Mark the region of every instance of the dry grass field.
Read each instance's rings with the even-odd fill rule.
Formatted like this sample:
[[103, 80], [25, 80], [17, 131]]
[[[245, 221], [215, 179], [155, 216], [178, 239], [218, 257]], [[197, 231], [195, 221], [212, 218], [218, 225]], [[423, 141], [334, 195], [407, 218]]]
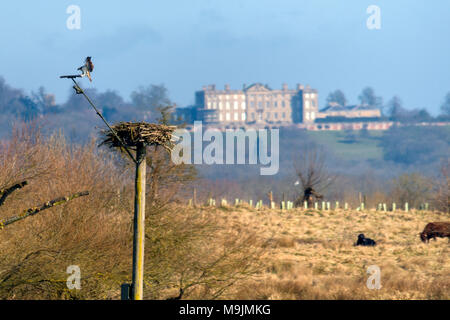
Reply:
[[[439, 239], [423, 245], [418, 236], [428, 221], [448, 221], [450, 217], [445, 213], [414, 211], [410, 212], [344, 211], [319, 211], [298, 209], [287, 211], [263, 209], [259, 211], [242, 206], [237, 208], [210, 209], [215, 214], [219, 214], [228, 227], [256, 233], [263, 241], [266, 250], [262, 260], [265, 267], [254, 277], [236, 286], [227, 298], [242, 299], [450, 299], [450, 246], [447, 239]], [[381, 271], [381, 290], [369, 290], [365, 284], [370, 275], [366, 273], [369, 265], [378, 265]], [[352, 246], [360, 232], [378, 242], [377, 247], [358, 247]]]
[[[449, 241], [443, 238], [423, 245], [418, 236], [428, 222], [450, 220], [448, 213], [413, 211], [409, 212], [345, 211], [323, 211], [296, 209], [287, 211], [265, 209], [257, 210], [245, 205], [222, 207], [187, 207], [185, 198], [175, 198], [184, 190], [192, 191], [192, 185], [182, 180], [190, 172], [154, 169], [158, 159], [155, 154], [152, 168], [148, 176], [144, 284], [144, 299], [164, 299], [176, 297], [183, 288], [183, 299], [450, 299], [450, 274]], [[84, 146], [69, 145], [60, 134], [44, 139], [26, 129], [15, 131], [11, 141], [0, 141], [0, 190], [21, 181], [28, 181], [27, 185], [9, 196], [1, 207], [0, 220], [14, 216], [54, 198], [88, 190], [90, 195], [56, 207], [0, 229], [0, 299], [120, 299], [120, 284], [131, 282], [132, 227], [134, 190], [129, 166], [121, 163], [106, 150], [98, 149], [95, 140]], [[372, 264], [381, 268], [381, 290], [370, 290], [366, 287], [367, 269]], [[68, 289], [66, 281], [68, 277], [67, 268], [72, 265], [80, 266], [81, 274], [81, 290]], [[376, 240], [377, 247], [353, 247], [359, 233]], [[170, 173], [162, 177], [161, 171]]]

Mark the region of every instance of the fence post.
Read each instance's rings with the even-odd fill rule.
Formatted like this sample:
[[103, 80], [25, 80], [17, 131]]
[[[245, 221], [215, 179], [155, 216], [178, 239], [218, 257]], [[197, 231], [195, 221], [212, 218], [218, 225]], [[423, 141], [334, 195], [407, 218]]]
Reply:
[[339, 209], [339, 201], [336, 201], [335, 206], [335, 210]]
[[326, 202], [322, 201], [322, 210], [325, 210], [325, 203]]
[[364, 203], [365, 202], [362, 202], [360, 208], [361, 206], [361, 211], [363, 211], [365, 206]]
[[396, 203], [393, 203], [392, 206], [392, 211], [396, 211]]
[[304, 201], [304, 208], [305, 210], [308, 209], [308, 202], [306, 201]]
[[253, 202], [250, 198], [249, 202], [249, 206], [252, 207], [253, 207]]
[[407, 201], [405, 204], [405, 212], [408, 212], [409, 210], [409, 206]]
[[326, 204], [327, 210], [330, 210], [331, 207], [330, 202], [327, 202]]
[[315, 210], [318, 210], [318, 203], [316, 202], [315, 201], [314, 206]]
[[349, 203], [345, 202], [344, 207], [345, 210], [348, 210], [348, 204]]
[[383, 203], [383, 211], [386, 212], [387, 211], [387, 207], [386, 203]]

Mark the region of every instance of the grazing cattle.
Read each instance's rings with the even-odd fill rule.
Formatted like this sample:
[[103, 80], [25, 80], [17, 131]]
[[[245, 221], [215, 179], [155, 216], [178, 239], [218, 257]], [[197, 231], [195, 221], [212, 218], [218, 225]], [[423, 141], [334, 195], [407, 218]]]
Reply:
[[373, 240], [369, 238], [365, 238], [364, 234], [360, 234], [359, 233], [357, 243], [356, 241], [355, 246], [360, 246], [358, 245], [365, 246], [375, 246], [376, 244], [377, 243]]
[[433, 239], [436, 240], [436, 237], [448, 237], [450, 242], [450, 222], [431, 222], [433, 223], [428, 223], [425, 227], [422, 233], [420, 233], [420, 237], [421, 239], [424, 243], [428, 243], [431, 238], [435, 238]]

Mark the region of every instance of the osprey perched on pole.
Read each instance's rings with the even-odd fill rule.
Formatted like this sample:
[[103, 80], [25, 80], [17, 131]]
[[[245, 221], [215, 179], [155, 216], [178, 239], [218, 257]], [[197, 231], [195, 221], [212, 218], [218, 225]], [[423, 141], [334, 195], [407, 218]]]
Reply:
[[85, 60], [85, 64], [76, 70], [82, 71], [81, 77], [87, 76], [89, 79], [91, 83], [92, 81], [91, 75], [90, 75], [94, 68], [94, 66], [91, 60], [91, 58], [89, 55]]

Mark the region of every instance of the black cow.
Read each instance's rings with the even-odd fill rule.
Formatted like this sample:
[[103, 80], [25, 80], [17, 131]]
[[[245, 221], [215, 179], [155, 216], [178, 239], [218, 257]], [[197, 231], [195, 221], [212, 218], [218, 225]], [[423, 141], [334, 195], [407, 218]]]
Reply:
[[373, 240], [369, 238], [365, 238], [364, 234], [359, 234], [357, 242], [356, 241], [355, 246], [360, 246], [358, 245], [365, 246], [375, 246], [376, 244], [377, 243]]

